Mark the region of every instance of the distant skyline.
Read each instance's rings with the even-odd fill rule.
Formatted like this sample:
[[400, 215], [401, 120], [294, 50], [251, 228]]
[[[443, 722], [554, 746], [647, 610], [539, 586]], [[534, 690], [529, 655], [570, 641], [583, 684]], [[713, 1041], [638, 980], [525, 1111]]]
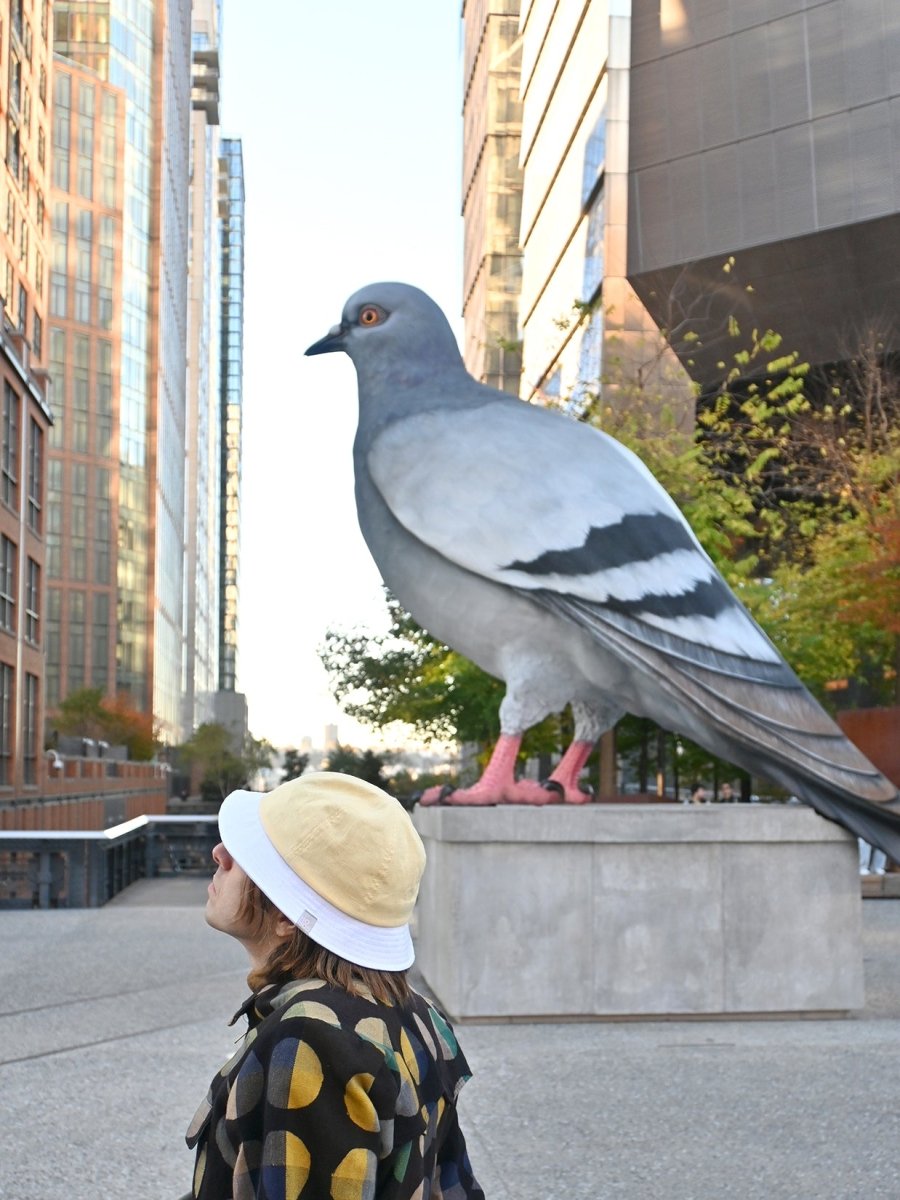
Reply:
[[326, 724], [335, 723], [343, 744], [378, 745], [378, 738], [338, 712], [316, 652], [329, 627], [383, 629], [386, 620], [379, 575], [359, 532], [354, 505], [351, 450], [356, 421], [356, 386], [354, 368], [343, 354], [305, 360], [302, 351], [339, 320], [345, 298], [368, 282], [393, 278], [421, 286], [443, 307], [461, 339], [462, 222], [461, 218], [462, 64], [459, 2], [400, 0], [379, 7], [351, 0], [339, 9], [288, 0], [273, 0], [264, 8], [225, 0], [222, 42], [222, 133], [242, 139], [246, 182], [246, 300], [243, 408], [242, 548], [239, 623], [238, 688], [247, 694], [251, 732], [280, 746], [320, 741]]

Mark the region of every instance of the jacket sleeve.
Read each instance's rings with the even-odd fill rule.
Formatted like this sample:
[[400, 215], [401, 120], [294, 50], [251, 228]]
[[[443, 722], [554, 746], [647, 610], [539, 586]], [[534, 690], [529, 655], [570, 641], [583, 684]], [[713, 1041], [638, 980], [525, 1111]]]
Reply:
[[464, 1136], [460, 1127], [455, 1102], [449, 1108], [445, 1117], [446, 1123], [443, 1139], [437, 1158], [437, 1170], [442, 1195], [461, 1195], [470, 1200], [484, 1200], [484, 1194], [474, 1176], [467, 1150]]
[[327, 1200], [332, 1196], [352, 1196], [364, 1200], [374, 1198], [379, 1162], [391, 1151], [392, 1116], [398, 1089], [382, 1055], [370, 1044], [322, 1020], [287, 1020], [279, 1023], [273, 1038], [255, 1046], [246, 1059], [229, 1095], [226, 1125], [233, 1156], [233, 1196], [252, 1200], [297, 1200], [301, 1193], [311, 1200]]

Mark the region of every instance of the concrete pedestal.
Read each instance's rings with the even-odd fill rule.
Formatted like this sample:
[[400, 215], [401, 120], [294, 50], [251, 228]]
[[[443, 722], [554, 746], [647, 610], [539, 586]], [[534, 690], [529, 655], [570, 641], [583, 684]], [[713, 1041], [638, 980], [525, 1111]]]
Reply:
[[418, 907], [417, 965], [438, 999], [456, 1020], [483, 1018], [651, 1017], [772, 1014], [843, 1015], [864, 1005], [857, 840], [803, 806], [747, 805], [596, 805], [574, 806], [415, 809], [414, 819], [429, 856]]

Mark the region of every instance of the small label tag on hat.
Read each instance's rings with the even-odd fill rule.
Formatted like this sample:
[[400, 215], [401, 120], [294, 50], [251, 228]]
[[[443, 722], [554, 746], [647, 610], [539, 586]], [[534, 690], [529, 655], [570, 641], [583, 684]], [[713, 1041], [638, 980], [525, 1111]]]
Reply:
[[297, 922], [298, 927], [307, 934], [311, 932], [317, 921], [317, 917], [307, 910], [304, 910], [300, 918]]

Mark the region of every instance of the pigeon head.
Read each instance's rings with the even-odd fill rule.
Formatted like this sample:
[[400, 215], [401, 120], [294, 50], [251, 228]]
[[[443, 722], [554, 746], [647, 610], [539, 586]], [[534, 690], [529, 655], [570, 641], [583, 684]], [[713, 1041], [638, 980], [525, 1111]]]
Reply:
[[342, 351], [350, 356], [360, 376], [411, 381], [444, 369], [464, 369], [455, 337], [443, 312], [427, 294], [414, 286], [393, 282], [370, 284], [354, 293], [345, 304], [340, 323], [305, 351], [307, 356]]

